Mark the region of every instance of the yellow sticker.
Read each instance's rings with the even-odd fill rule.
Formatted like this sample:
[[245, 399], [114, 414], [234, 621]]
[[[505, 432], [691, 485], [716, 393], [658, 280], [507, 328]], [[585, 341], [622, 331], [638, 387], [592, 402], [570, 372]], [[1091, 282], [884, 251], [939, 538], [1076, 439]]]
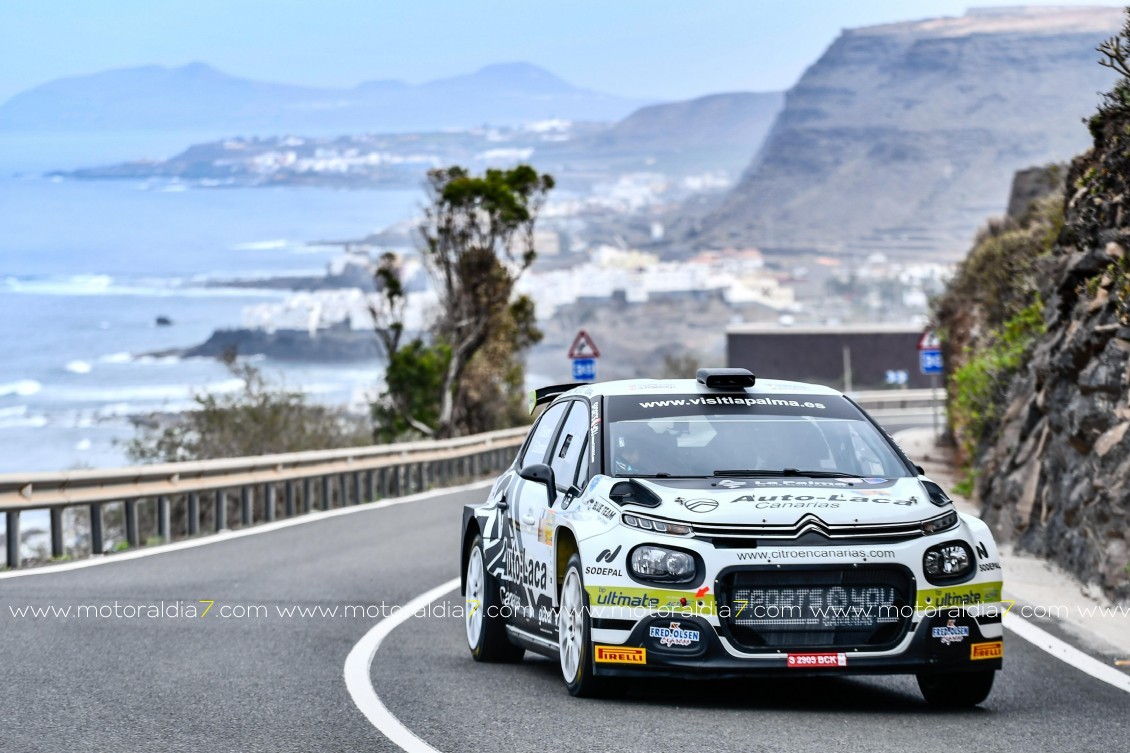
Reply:
[[975, 606], [999, 602], [1001, 598], [1002, 581], [992, 582], [966, 585], [946, 588], [920, 589], [917, 594], [916, 609], [938, 609], [952, 607]]
[[998, 659], [1003, 657], [1003, 641], [996, 641], [994, 642], [976, 643], [971, 645], [971, 650], [970, 659], [975, 660]]
[[646, 664], [646, 648], [596, 645], [595, 650], [595, 662], [600, 663], [627, 664]]

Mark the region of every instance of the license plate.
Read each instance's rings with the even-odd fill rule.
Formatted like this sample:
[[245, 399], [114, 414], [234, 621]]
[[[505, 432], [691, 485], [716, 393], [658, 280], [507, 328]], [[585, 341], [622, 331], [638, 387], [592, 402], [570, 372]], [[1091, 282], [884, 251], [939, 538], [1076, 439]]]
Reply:
[[800, 669], [811, 668], [831, 668], [847, 666], [847, 655], [843, 653], [789, 653], [787, 657], [787, 667]]

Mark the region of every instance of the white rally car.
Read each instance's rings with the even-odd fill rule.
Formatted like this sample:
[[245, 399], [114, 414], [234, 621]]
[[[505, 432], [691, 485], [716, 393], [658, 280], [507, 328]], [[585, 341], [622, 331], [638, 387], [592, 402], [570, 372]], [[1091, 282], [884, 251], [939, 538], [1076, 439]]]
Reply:
[[1001, 573], [995, 540], [981, 520], [957, 513], [951, 501], [850, 398], [828, 387], [761, 379], [742, 369], [702, 369], [695, 380], [634, 380], [541, 389], [531, 398], [536, 405], [548, 403], [511, 467], [496, 481], [486, 502], [463, 510], [461, 555], [468, 645], [475, 660], [516, 662], [526, 650], [559, 659], [565, 684], [574, 695], [599, 695], [613, 678], [866, 674], [915, 674], [927, 702], [951, 707], [984, 701], [1002, 664]]

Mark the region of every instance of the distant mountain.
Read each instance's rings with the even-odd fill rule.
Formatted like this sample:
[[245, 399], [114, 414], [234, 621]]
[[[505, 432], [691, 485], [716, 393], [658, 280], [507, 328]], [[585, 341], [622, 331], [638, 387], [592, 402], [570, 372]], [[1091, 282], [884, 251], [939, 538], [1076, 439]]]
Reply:
[[230, 76], [200, 62], [180, 67], [144, 66], [56, 80], [16, 95], [0, 106], [0, 130], [78, 131], [101, 130], [172, 130], [205, 129], [244, 133], [302, 132], [308, 134], [411, 131], [463, 128], [485, 124], [506, 125], [553, 118], [609, 122], [620, 118], [646, 102], [577, 88], [541, 68], [525, 63], [494, 64], [471, 74], [414, 85], [384, 80], [367, 82], [350, 89], [313, 88], [255, 81]]
[[641, 108], [590, 140], [593, 147], [620, 151], [657, 149], [666, 150], [705, 146], [730, 146], [754, 150], [762, 144], [784, 102], [783, 92], [755, 93], [740, 93], [716, 94], [685, 101], [653, 105]]
[[985, 215], [1002, 213], [1014, 171], [1032, 165], [1064, 160], [1087, 147], [1090, 138], [1081, 120], [1094, 112], [1099, 95], [1113, 83], [1113, 73], [1096, 64], [1095, 45], [1118, 30], [1123, 16], [1116, 8], [1011, 8], [972, 10], [964, 16], [846, 30], [787, 94], [785, 105], [765, 143], [737, 186], [715, 211], [688, 221], [684, 240], [691, 245], [756, 245], [773, 250], [829, 253], [882, 251], [960, 256]]

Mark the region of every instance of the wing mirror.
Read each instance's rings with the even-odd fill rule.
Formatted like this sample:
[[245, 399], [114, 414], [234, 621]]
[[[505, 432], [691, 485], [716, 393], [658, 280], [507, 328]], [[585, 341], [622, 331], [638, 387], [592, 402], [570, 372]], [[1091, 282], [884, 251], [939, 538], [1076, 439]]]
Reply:
[[526, 466], [521, 469], [518, 474], [522, 479], [533, 482], [544, 484], [546, 488], [548, 505], [552, 506], [556, 498], [556, 491], [555, 474], [551, 467], [545, 464], [538, 463]]

